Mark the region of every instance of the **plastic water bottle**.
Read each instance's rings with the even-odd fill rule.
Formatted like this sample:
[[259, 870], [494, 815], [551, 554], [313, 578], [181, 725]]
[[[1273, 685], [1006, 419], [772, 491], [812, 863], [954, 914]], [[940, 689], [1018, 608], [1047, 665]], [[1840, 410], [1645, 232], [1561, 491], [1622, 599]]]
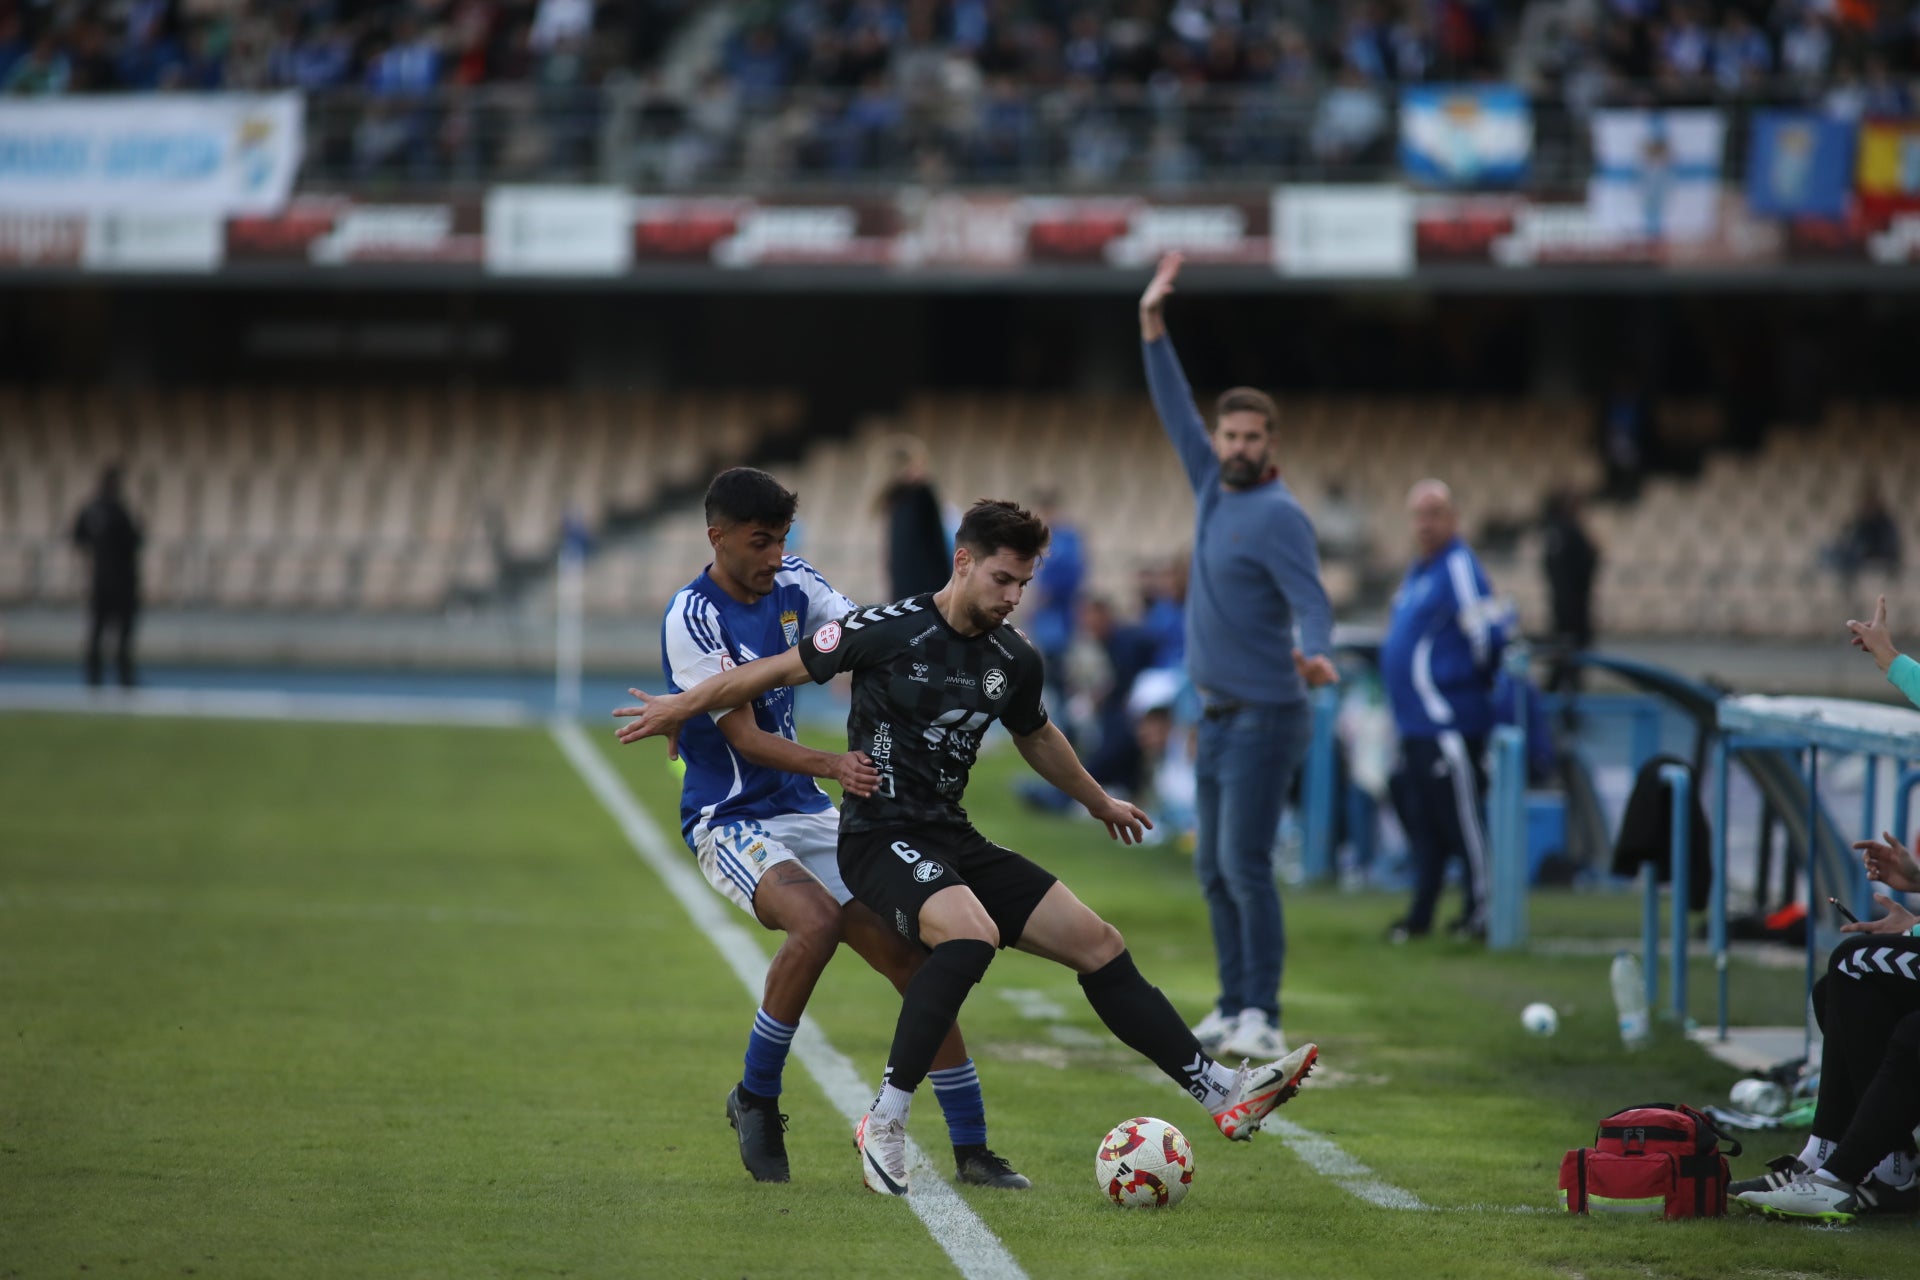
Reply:
[[1646, 1003], [1643, 971], [1637, 957], [1625, 950], [1617, 953], [1612, 963], [1610, 979], [1622, 1042], [1628, 1050], [1640, 1050], [1648, 1044], [1650, 1031], [1649, 1011]]

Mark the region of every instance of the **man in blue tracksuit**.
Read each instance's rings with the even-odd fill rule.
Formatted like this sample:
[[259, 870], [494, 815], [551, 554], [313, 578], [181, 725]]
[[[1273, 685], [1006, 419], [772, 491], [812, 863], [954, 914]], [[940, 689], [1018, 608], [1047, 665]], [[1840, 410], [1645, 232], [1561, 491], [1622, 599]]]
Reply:
[[1141, 299], [1139, 312], [1145, 367], [1153, 403], [1196, 496], [1197, 522], [1187, 609], [1187, 664], [1202, 701], [1196, 769], [1197, 869], [1209, 910], [1220, 984], [1216, 1005], [1193, 1031], [1202, 1044], [1223, 1057], [1262, 1060], [1288, 1052], [1280, 1028], [1279, 989], [1286, 941], [1271, 855], [1281, 810], [1309, 746], [1312, 718], [1306, 690], [1338, 679], [1330, 657], [1331, 608], [1320, 579], [1317, 546], [1311, 522], [1280, 477], [1272, 457], [1277, 411], [1271, 398], [1252, 388], [1234, 388], [1221, 395], [1211, 430], [1201, 416], [1166, 332], [1163, 312], [1182, 260], [1169, 253]]
[[1449, 929], [1469, 936], [1484, 937], [1482, 892], [1486, 883], [1486, 840], [1483, 814], [1487, 783], [1483, 755], [1495, 719], [1493, 689], [1507, 635], [1504, 609], [1492, 598], [1487, 574], [1458, 532], [1458, 517], [1446, 484], [1429, 478], [1413, 486], [1408, 500], [1417, 554], [1395, 598], [1381, 654], [1382, 675], [1401, 740], [1403, 765], [1393, 784], [1394, 799], [1412, 848], [1417, 879], [1409, 915], [1394, 924], [1389, 933], [1396, 942], [1430, 933], [1448, 862], [1458, 855], [1465, 870], [1465, 910]]

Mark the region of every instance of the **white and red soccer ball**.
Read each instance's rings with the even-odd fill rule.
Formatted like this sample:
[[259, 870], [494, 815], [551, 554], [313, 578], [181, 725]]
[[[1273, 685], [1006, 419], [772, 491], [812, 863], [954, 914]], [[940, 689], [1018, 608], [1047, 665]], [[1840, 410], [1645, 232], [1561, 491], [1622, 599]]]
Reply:
[[1162, 1119], [1138, 1116], [1113, 1127], [1101, 1141], [1096, 1158], [1096, 1182], [1102, 1193], [1118, 1206], [1129, 1208], [1168, 1208], [1181, 1202], [1190, 1188], [1194, 1164], [1191, 1146], [1179, 1129]]

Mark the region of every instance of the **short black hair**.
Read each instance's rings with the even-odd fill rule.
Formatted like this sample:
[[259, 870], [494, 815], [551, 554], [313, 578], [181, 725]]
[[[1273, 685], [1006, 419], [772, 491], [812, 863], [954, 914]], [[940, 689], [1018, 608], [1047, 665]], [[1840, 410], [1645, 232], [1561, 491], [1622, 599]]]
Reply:
[[966, 547], [979, 558], [987, 558], [1001, 550], [1007, 550], [1024, 559], [1036, 558], [1045, 551], [1050, 541], [1050, 530], [1043, 520], [1011, 501], [982, 499], [972, 506], [961, 521], [955, 539], [957, 545]]
[[705, 518], [710, 527], [745, 523], [782, 530], [792, 522], [798, 505], [798, 494], [788, 490], [766, 472], [750, 467], [735, 467], [721, 472], [711, 483], [705, 497]]

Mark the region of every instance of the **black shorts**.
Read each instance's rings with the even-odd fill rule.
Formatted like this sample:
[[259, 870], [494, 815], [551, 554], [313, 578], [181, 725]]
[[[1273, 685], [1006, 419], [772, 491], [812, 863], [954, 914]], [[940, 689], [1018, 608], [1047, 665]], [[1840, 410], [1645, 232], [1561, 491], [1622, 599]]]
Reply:
[[970, 889], [996, 924], [1002, 948], [1016, 945], [1028, 919], [1058, 878], [1021, 855], [987, 840], [971, 827], [925, 826], [840, 834], [838, 849], [839, 870], [848, 890], [911, 941], [920, 942], [919, 911], [932, 895], [956, 884]]

